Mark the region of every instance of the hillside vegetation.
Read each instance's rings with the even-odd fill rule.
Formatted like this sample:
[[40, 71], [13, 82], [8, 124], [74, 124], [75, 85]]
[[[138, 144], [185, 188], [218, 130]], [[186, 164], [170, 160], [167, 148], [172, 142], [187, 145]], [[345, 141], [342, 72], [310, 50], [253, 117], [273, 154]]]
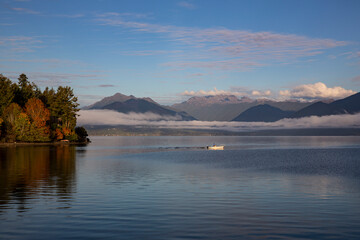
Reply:
[[0, 138], [1, 142], [13, 142], [17, 141], [24, 142], [48, 142], [66, 139], [70, 141], [86, 141], [87, 134], [85, 129], [81, 127], [76, 127], [76, 119], [78, 108], [77, 97], [75, 97], [71, 88], [67, 86], [59, 86], [57, 90], [46, 88], [42, 92], [37, 85], [28, 81], [26, 74], [21, 74], [18, 79], [18, 83], [14, 83], [6, 77], [0, 74]]

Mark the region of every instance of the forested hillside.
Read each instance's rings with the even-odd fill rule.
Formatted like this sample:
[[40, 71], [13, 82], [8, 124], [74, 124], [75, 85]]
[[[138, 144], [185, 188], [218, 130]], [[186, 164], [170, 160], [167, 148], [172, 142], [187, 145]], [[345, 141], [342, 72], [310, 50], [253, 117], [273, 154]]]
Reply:
[[37, 85], [28, 81], [26, 74], [21, 74], [18, 79], [18, 83], [14, 83], [8, 78], [0, 74], [0, 142], [13, 142], [17, 141], [24, 142], [48, 142], [66, 139], [70, 141], [85, 141], [87, 134], [85, 129], [81, 127], [76, 127], [76, 119], [78, 108], [77, 98], [70, 87], [66, 86], [60, 86], [55, 90], [47, 87], [42, 92]]

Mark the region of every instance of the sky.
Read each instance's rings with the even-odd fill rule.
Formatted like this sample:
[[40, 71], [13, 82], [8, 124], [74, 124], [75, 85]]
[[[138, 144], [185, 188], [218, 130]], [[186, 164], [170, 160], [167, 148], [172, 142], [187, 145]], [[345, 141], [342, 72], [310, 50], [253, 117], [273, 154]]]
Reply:
[[19, 74], [24, 73], [41, 88], [65, 85], [72, 87], [82, 107], [118, 92], [139, 97], [150, 97], [162, 104], [168, 105], [184, 101], [190, 97], [221, 94], [233, 94], [239, 97], [261, 98], [265, 97], [278, 100], [290, 99], [309, 100], [328, 98], [342, 98], [360, 91], [360, 1], [306, 0], [263, 0], [240, 1], [236, 0], [114, 0], [0, 0], [0, 73], [16, 82]]

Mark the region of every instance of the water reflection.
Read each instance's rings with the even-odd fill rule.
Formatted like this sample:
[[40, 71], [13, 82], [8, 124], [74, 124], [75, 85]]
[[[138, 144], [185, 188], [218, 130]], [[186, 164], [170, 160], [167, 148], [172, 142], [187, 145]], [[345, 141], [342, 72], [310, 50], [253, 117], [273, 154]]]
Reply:
[[60, 201], [69, 201], [75, 189], [76, 157], [76, 150], [74, 146], [15, 146], [11, 147], [0, 147], [0, 214], [2, 209], [9, 207], [9, 204], [15, 205], [18, 211], [26, 211], [27, 207], [27, 202], [31, 199], [42, 197], [55, 197]]
[[[359, 186], [360, 172], [360, 138], [318, 138], [288, 137], [245, 138], [223, 137], [203, 138], [199, 137], [99, 138], [94, 137], [90, 145], [83, 147], [37, 146], [0, 148], [0, 212], [0, 239], [71, 239], [75, 237], [81, 239], [255, 239], [261, 238], [288, 239], [360, 239], [360, 190]], [[224, 151], [208, 151], [196, 148], [215, 141], [230, 147]]]

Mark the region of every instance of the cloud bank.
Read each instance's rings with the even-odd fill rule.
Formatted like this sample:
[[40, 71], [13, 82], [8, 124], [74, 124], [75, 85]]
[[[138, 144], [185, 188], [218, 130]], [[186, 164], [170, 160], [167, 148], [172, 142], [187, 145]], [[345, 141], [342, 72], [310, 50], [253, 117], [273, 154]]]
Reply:
[[[259, 98], [263, 97], [267, 98], [283, 100], [285, 98], [304, 100], [329, 99], [339, 99], [347, 97], [356, 93], [355, 91], [345, 89], [339, 86], [331, 87], [327, 87], [323, 82], [317, 82], [319, 83], [301, 85], [297, 86], [290, 90], [284, 90], [279, 92], [278, 96], [270, 90], [248, 90], [244, 88], [239, 87], [239, 88], [234, 87], [227, 91], [215, 88], [211, 90], [198, 90], [200, 91], [186, 90], [179, 95], [186, 96], [206, 96], [225, 95], [229, 95], [253, 97]], [[353, 81], [357, 81], [360, 76], [353, 78]]]
[[315, 128], [360, 128], [360, 113], [352, 115], [336, 115], [319, 117], [315, 116], [308, 117], [297, 119], [283, 119], [276, 122], [269, 123], [261, 122], [225, 122], [215, 121], [211, 122], [205, 121], [181, 121], [178, 117], [170, 116], [163, 116], [151, 113], [146, 113], [142, 114], [138, 113], [132, 113], [126, 114], [108, 110], [79, 110], [78, 125], [117, 125], [140, 126], [148, 126], [161, 128], [202, 129], [237, 131], [262, 130], [269, 129], [282, 129]]
[[328, 87], [324, 84], [325, 83], [319, 82], [314, 84], [301, 85], [296, 87], [289, 91], [290, 90], [280, 91], [279, 93], [281, 96], [295, 98], [315, 99], [324, 98], [336, 98], [334, 99], [344, 98], [357, 93], [352, 90], [347, 90], [341, 87], [337, 86], [333, 87], [334, 88]]
[[272, 92], [269, 90], [262, 91], [260, 90], [251, 90], [249, 91], [245, 89], [239, 88], [239, 90], [238, 90], [234, 88], [227, 91], [225, 90], [219, 90], [215, 88], [211, 90], [207, 90], [191, 91], [187, 90], [181, 93], [182, 96], [207, 96], [226, 95], [233, 95], [239, 97], [246, 96], [251, 97], [249, 96], [258, 97], [268, 97], [272, 95]]

